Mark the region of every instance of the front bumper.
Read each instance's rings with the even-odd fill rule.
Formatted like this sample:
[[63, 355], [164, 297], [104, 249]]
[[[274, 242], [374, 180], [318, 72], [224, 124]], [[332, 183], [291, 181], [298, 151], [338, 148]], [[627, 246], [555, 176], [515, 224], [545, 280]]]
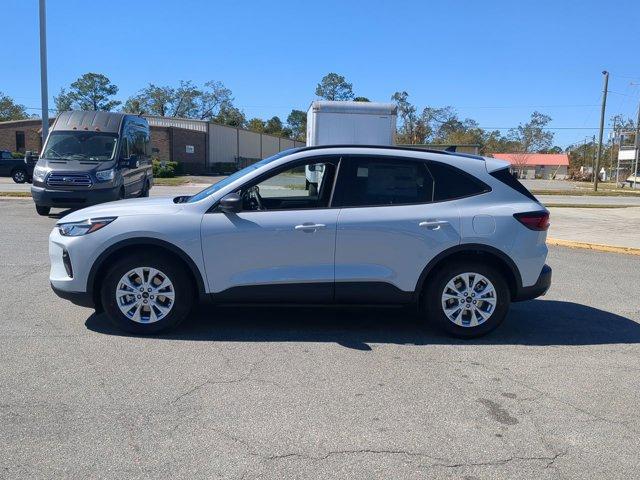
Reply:
[[51, 287], [55, 294], [59, 297], [63, 299], [67, 300], [76, 305], [89, 308], [95, 308], [95, 304], [93, 294], [89, 292], [77, 292], [67, 291], [57, 288], [51, 282]]
[[108, 188], [85, 190], [61, 190], [47, 189], [46, 187], [32, 186], [31, 191], [32, 197], [36, 205], [49, 207], [66, 208], [83, 208], [91, 205], [118, 200], [119, 192], [118, 188]]
[[513, 299], [514, 302], [529, 300], [545, 295], [551, 285], [552, 271], [551, 267], [545, 264], [543, 267], [538, 279], [534, 285], [526, 287], [521, 287], [518, 292], [516, 298]]

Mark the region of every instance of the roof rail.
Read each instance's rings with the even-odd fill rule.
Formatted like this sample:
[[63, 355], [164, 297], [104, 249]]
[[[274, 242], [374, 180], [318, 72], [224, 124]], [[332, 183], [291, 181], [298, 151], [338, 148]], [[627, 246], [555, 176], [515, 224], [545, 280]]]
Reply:
[[299, 151], [305, 151], [332, 148], [365, 148], [388, 149], [406, 151], [412, 151], [432, 153], [465, 157], [481, 160], [485, 160], [483, 156], [477, 155], [446, 150], [430, 149], [418, 147], [390, 145], [376, 145], [354, 144], [333, 144], [329, 145], [323, 145], [299, 147]]

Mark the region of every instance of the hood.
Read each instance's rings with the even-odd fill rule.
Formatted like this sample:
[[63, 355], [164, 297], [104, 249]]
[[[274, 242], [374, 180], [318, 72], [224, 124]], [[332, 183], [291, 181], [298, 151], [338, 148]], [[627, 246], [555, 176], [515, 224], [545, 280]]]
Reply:
[[173, 202], [174, 197], [155, 197], [151, 198], [138, 198], [105, 203], [78, 210], [73, 212], [59, 220], [57, 223], [64, 223], [82, 221], [90, 218], [111, 217], [118, 217], [136, 215], [164, 215], [176, 213], [183, 209], [183, 204], [177, 204]]
[[38, 162], [38, 166], [47, 168], [57, 173], [66, 172], [89, 172], [93, 170], [100, 170], [112, 168], [115, 166], [115, 162], [111, 160], [101, 162], [88, 160], [66, 160], [62, 159], [58, 160], [46, 159], [40, 159]]

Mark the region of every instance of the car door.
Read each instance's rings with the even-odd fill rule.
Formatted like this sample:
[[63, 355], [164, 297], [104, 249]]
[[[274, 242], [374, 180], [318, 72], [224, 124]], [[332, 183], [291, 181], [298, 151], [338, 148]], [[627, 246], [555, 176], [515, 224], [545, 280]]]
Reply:
[[6, 176], [10, 175], [11, 169], [13, 165], [13, 160], [10, 152], [0, 151], [0, 176]]
[[329, 207], [337, 161], [334, 157], [326, 157], [320, 160], [326, 171], [317, 191], [306, 189], [305, 167], [310, 161], [284, 167], [241, 188], [239, 192], [243, 197], [243, 210], [238, 213], [224, 213], [214, 208], [202, 218], [201, 235], [208, 285], [215, 298], [222, 300], [302, 302], [329, 302], [333, 300], [335, 238], [338, 210]]
[[439, 253], [460, 243], [460, 223], [458, 209], [455, 202], [434, 202], [434, 181], [424, 161], [401, 157], [355, 156], [342, 161], [336, 185], [334, 205], [341, 207], [338, 219], [335, 260], [335, 299], [339, 302], [401, 303], [411, 298], [424, 267]]

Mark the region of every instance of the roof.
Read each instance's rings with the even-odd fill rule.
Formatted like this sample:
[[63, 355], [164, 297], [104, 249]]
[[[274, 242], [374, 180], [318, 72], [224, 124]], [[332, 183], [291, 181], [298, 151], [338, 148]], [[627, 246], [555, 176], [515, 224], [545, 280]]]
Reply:
[[83, 129], [97, 130], [109, 133], [118, 133], [123, 119], [127, 115], [123, 113], [119, 113], [100, 111], [67, 111], [59, 114], [54, 126], [54, 130], [72, 130]]
[[339, 113], [355, 113], [377, 115], [397, 115], [397, 106], [392, 103], [364, 102], [346, 101], [331, 101], [321, 100], [319, 101], [313, 101], [310, 106], [310, 110], [316, 112]]
[[494, 153], [491, 155], [495, 158], [505, 160], [512, 164], [527, 165], [556, 166], [569, 166], [569, 159], [568, 154], [550, 154], [528, 153]]

